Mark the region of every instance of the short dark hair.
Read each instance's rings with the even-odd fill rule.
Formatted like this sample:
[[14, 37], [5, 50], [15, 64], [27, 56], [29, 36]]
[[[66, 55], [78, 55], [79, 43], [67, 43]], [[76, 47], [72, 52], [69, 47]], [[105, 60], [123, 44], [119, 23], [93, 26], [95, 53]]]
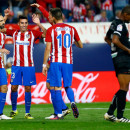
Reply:
[[21, 19], [27, 19], [28, 22], [28, 18], [26, 16], [22, 15], [20, 15], [18, 19], [18, 23]]
[[54, 17], [58, 20], [62, 19], [62, 12], [60, 8], [52, 8], [51, 7], [50, 12], [52, 16], [53, 17]]
[[125, 13], [130, 14], [130, 5], [126, 6], [123, 8], [121, 13], [124, 14]]
[[0, 15], [1, 16], [2, 16], [1, 12]]

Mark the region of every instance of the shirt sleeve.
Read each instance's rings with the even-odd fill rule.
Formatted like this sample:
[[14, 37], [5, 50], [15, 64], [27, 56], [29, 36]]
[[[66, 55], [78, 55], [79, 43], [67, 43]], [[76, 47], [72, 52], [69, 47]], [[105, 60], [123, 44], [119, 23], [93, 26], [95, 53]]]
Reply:
[[42, 38], [42, 36], [43, 32], [33, 30], [32, 32], [35, 38], [35, 40], [40, 39], [38, 38]]
[[115, 29], [115, 25], [112, 23], [110, 26], [109, 30], [107, 31], [106, 36], [111, 39], [111, 35], [113, 34]]
[[80, 39], [77, 31], [74, 27], [74, 37], [75, 41], [79, 41]]
[[49, 28], [46, 33], [46, 37], [45, 41], [48, 42], [52, 42], [51, 31], [51, 29]]
[[49, 18], [49, 13], [40, 5], [38, 9], [42, 12], [43, 16], [45, 16], [47, 20], [48, 20], [51, 25], [52, 25], [54, 24], [50, 23], [49, 19], [48, 16]]
[[7, 29], [6, 31], [6, 35], [10, 36], [14, 36], [13, 35], [16, 30], [12, 29], [14, 30]]
[[115, 34], [119, 36], [120, 38], [122, 36], [123, 30], [123, 25], [122, 24], [118, 24], [115, 29], [113, 34]]

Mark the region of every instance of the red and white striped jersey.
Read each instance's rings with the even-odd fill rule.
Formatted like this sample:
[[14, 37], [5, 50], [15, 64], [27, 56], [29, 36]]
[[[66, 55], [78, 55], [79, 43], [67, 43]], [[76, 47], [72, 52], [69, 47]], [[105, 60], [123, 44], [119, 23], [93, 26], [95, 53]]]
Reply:
[[63, 10], [64, 9], [66, 9], [71, 11], [73, 9], [74, 5], [74, 0], [62, 0], [61, 2]]
[[[3, 49], [5, 45], [5, 41], [6, 35], [2, 33], [0, 33], [0, 49]], [[2, 57], [1, 52], [0, 55], [0, 68], [4, 68]]]
[[36, 39], [41, 38], [41, 37], [43, 33], [39, 31], [29, 30], [24, 33], [23, 33], [18, 30], [11, 30], [7, 29], [6, 34], [12, 36], [13, 36], [14, 48], [13, 61], [13, 65], [16, 66], [24, 66], [22, 67], [34, 66], [33, 57], [33, 45]]
[[113, 8], [112, 5], [112, 0], [106, 0], [106, 1], [102, 3], [101, 8], [103, 10], [111, 10], [111, 12]]
[[47, 42], [51, 42], [52, 43], [51, 50], [51, 62], [56, 62], [72, 64], [73, 63], [72, 54], [72, 42], [73, 44], [74, 40], [77, 41], [81, 40], [80, 39], [78, 34], [75, 28], [69, 25], [62, 23], [58, 23], [60, 24], [56, 24], [52, 26], [47, 30], [46, 37], [45, 41]]

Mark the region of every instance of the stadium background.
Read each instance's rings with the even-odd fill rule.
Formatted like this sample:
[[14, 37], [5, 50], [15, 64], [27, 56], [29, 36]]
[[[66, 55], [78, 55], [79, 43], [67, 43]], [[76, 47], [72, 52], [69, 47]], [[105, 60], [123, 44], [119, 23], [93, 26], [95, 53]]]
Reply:
[[[73, 54], [74, 64], [73, 71], [74, 69], [73, 78], [73, 82], [72, 87], [74, 91], [75, 95], [75, 99], [77, 103], [96, 102], [106, 102], [111, 101], [114, 94], [118, 89], [119, 87], [115, 74], [111, 56], [110, 51], [111, 53], [110, 47], [104, 41], [104, 37], [109, 27], [111, 21], [114, 17], [117, 9], [121, 9], [126, 5], [121, 4], [123, 7], [118, 7], [113, 1], [114, 0], [102, 0], [104, 1], [95, 0], [100, 3], [100, 7], [96, 7], [92, 2], [96, 2], [93, 0], [89, 0], [81, 3], [85, 5], [86, 11], [86, 15], [81, 15], [85, 18], [82, 19], [81, 16], [77, 19], [73, 18], [69, 21], [70, 16], [67, 20], [66, 16], [63, 21], [68, 22], [77, 29], [82, 41], [84, 45], [83, 49], [80, 49], [73, 45]], [[43, 40], [37, 41], [34, 47], [34, 60], [36, 71], [37, 85], [32, 86], [32, 103], [36, 104], [43, 103], [51, 103], [50, 94], [45, 85], [46, 77], [43, 76], [41, 72], [45, 46], [44, 38]], [[29, 28], [39, 30], [39, 28], [31, 22], [31, 15], [33, 12], [37, 12], [44, 27], [48, 28], [50, 25], [46, 20], [38, 11], [28, 5], [36, 1], [31, 0], [25, 1], [27, 0], [22, 0], [22, 2], [26, 2], [26, 9], [23, 4], [18, 3], [22, 6], [19, 6], [13, 3], [17, 2], [14, 0], [9, 0], [10, 3], [15, 6], [9, 6], [12, 10], [10, 17], [7, 21], [6, 27], [11, 29], [16, 28], [18, 29], [15, 13], [17, 12], [17, 16], [28, 10], [27, 17], [28, 15], [30, 26], [29, 24]], [[11, 37], [7, 37], [6, 42], [6, 48], [10, 50], [10, 54], [6, 56], [5, 61], [7, 64], [12, 62], [13, 48], [13, 43]], [[19, 86], [18, 104], [24, 104], [24, 86]], [[105, 10], [106, 14], [105, 18], [99, 17], [101, 18], [94, 22], [94, 18], [97, 14], [101, 16], [101, 9]], [[9, 89], [7, 95], [6, 104], [11, 104], [10, 97], [10, 91], [11, 85], [7, 84]], [[62, 90], [63, 98], [66, 103], [69, 103], [64, 88]], [[90, 8], [93, 12], [91, 17], [87, 16], [87, 11], [90, 11], [87, 8], [90, 4]], [[51, 0], [45, 2], [50, 2], [46, 8], [48, 9], [54, 6], [51, 2]], [[110, 6], [114, 9], [104, 8], [103, 7], [104, 2], [107, 2], [106, 6]], [[62, 4], [62, 0], [54, 1], [56, 2], [56, 6]], [[109, 12], [113, 13], [111, 18], [107, 18], [107, 13]], [[127, 94], [127, 100], [130, 101], [130, 91]], [[1, 11], [3, 14], [3, 9], [7, 7], [7, 6], [2, 5]], [[130, 4], [128, 0], [126, 0], [126, 4]], [[91, 5], [93, 5], [97, 8], [97, 10]], [[129, 32], [130, 30], [130, 26], [128, 26]], [[10, 83], [10, 76], [8, 82]], [[9, 4], [5, 2], [4, 4]], [[18, 10], [18, 12], [13, 10]], [[71, 13], [73, 14], [73, 10]], [[84, 20], [87, 19], [87, 21]]]

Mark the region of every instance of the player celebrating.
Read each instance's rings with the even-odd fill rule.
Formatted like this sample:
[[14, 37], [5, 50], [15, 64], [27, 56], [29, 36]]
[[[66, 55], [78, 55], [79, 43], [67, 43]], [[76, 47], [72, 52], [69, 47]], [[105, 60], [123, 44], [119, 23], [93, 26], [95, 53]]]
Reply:
[[[129, 37], [129, 33], [125, 24], [125, 23], [129, 23], [130, 19], [130, 6], [125, 6], [127, 7], [124, 7], [121, 13], [120, 19], [117, 19], [113, 21], [106, 35], [106, 39], [105, 37], [106, 42], [110, 45], [112, 42], [115, 46], [115, 50], [117, 53], [118, 54], [114, 56], [114, 60], [113, 61], [116, 73], [120, 87], [120, 88], [114, 96], [111, 104], [107, 112], [104, 116], [105, 119], [111, 121], [121, 122], [125, 122], [130, 123], [130, 120], [124, 117], [123, 118], [124, 109], [125, 111], [126, 99], [126, 95], [129, 87], [130, 77], [130, 46]], [[116, 109], [117, 107], [117, 119], [114, 115], [114, 112]]]
[[[5, 70], [3, 60], [4, 62], [4, 55], [2, 54], [9, 54], [10, 52], [8, 50], [4, 49], [5, 41], [5, 36], [6, 38], [5, 34], [1, 33], [0, 34], [0, 120], [3, 119], [7, 119], [5, 120], [9, 119], [13, 119], [9, 117], [7, 117], [7, 116], [3, 114], [3, 111], [6, 99], [6, 94], [8, 89], [7, 86], [7, 77], [6, 72]], [[3, 29], [5, 24], [6, 18], [7, 20], [7, 15], [8, 15], [10, 11], [7, 9], [3, 12], [5, 12], [5, 17], [3, 17], [0, 13], [0, 28]]]
[[[45, 16], [47, 20], [48, 20], [51, 25], [52, 25], [56, 24], [54, 23], [52, 17], [48, 15], [50, 14], [43, 8], [43, 7], [36, 3], [30, 5], [33, 7], [37, 7], [42, 13], [44, 17]], [[71, 112], [67, 106], [65, 104], [62, 98], [62, 116], [66, 116], [67, 115]], [[49, 78], [50, 74], [50, 68], [49, 70], [50, 61], [48, 61], [48, 66], [47, 64], [48, 68], [47, 77], [46, 86], [49, 90], [50, 92], [50, 76]], [[56, 112], [53, 112], [55, 113], [50, 115], [52, 116], [46, 117], [44, 118], [47, 119], [54, 118], [56, 114]]]
[[77, 45], [80, 48], [84, 47], [83, 46], [81, 42], [78, 34], [75, 28], [69, 25], [63, 23], [62, 17], [62, 13], [60, 9], [61, 8], [55, 8], [50, 10], [49, 16], [53, 18], [53, 20], [56, 24], [51, 27], [47, 30], [46, 37], [46, 41], [47, 43], [44, 55], [43, 68], [43, 74], [46, 75], [47, 71], [47, 61], [49, 57], [50, 50], [52, 49], [51, 54], [50, 72], [50, 90], [52, 98], [52, 101], [54, 109], [57, 113], [55, 114], [57, 114], [54, 118], [50, 118], [55, 120], [62, 119], [62, 99], [61, 88], [62, 84], [61, 82], [61, 78], [63, 78], [63, 83], [68, 97], [71, 103], [71, 107], [75, 118], [78, 118], [79, 114], [77, 107], [74, 100], [74, 93], [70, 86], [71, 86], [72, 82], [72, 62], [73, 64], [72, 57], [72, 43], [74, 42], [74, 38], [77, 42], [76, 46]]
[[[12, 112], [10, 113], [10, 117], [13, 118], [18, 114], [17, 107], [17, 98], [18, 94], [17, 89], [18, 89], [18, 85], [24, 85], [25, 87], [25, 112], [26, 110], [25, 117], [27, 119], [35, 119], [30, 115], [31, 99], [31, 86], [36, 84], [35, 70], [34, 66], [33, 57], [33, 45], [36, 39], [45, 37], [45, 32], [36, 31], [32, 30], [28, 30], [28, 21], [27, 17], [23, 16], [20, 16], [18, 20], [18, 24], [20, 28], [20, 30], [10, 30], [5, 28], [1, 30], [3, 32], [7, 34], [8, 35], [13, 36], [14, 42], [14, 48], [13, 63], [11, 71], [11, 96], [12, 108]], [[40, 23], [36, 15], [33, 15], [33, 21], [37, 22], [36, 24], [44, 31], [46, 31], [42, 25]], [[37, 18], [37, 20], [34, 19]]]

